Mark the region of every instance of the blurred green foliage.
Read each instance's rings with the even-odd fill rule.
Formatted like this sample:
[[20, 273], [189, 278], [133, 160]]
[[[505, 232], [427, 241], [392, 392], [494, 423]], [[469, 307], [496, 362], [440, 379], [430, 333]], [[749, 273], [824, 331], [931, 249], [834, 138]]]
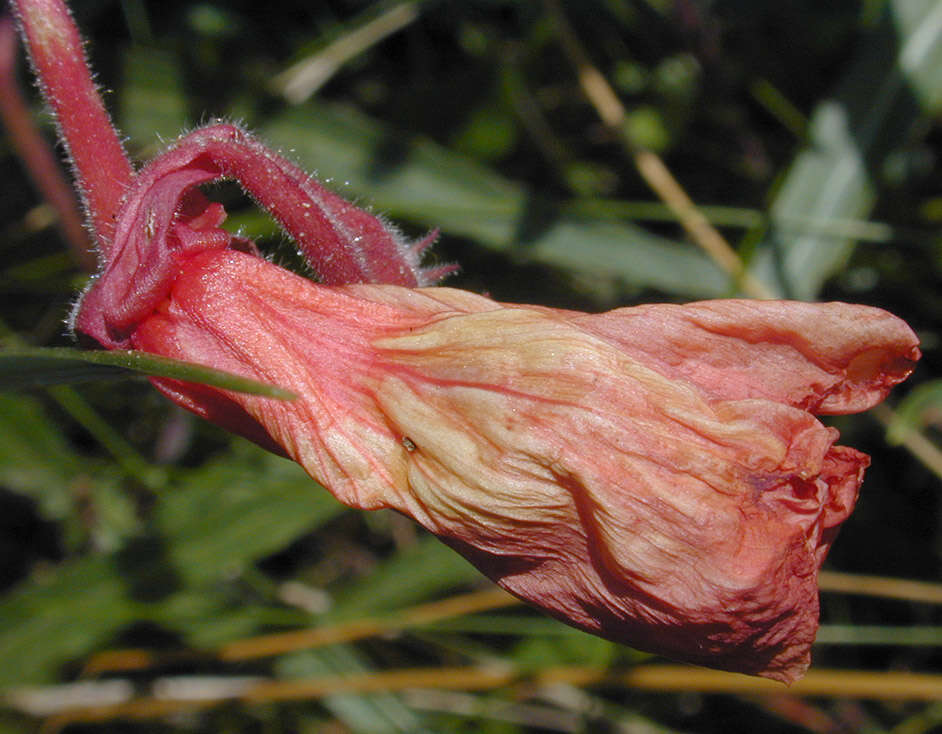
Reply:
[[[442, 229], [433, 257], [464, 267], [450, 283], [502, 299], [590, 309], [736, 294], [735, 284], [689, 240], [640, 180], [623, 148], [586, 101], [543, 3], [520, 0], [431, 0], [415, 3], [301, 0], [261, 5], [244, 0], [84, 0], [73, 5], [107, 100], [134, 156], [144, 160], [180, 131], [218, 116], [240, 120], [351, 198], [371, 205], [413, 234]], [[138, 379], [0, 394], [0, 660], [0, 687], [72, 681], [95, 652], [129, 646], [166, 652], [197, 651], [261, 633], [351, 621], [485, 586], [468, 564], [399, 516], [348, 512], [295, 467], [179, 412]], [[625, 126], [635, 140], [656, 150], [765, 286], [790, 298], [851, 300], [886, 307], [909, 321], [922, 336], [926, 355], [892, 436], [899, 439], [907, 426], [938, 428], [942, 394], [938, 386], [942, 201], [939, 159], [942, 136], [942, 7], [937, 0], [843, 0], [831, 3], [724, 0], [592, 0], [562, 3], [571, 25], [628, 110]], [[336, 694], [316, 702], [224, 707], [125, 727], [135, 731], [467, 732], [618, 731], [928, 731], [942, 722], [939, 707], [825, 701], [787, 710], [731, 697], [668, 696], [612, 690], [545, 691], [524, 702], [501, 690], [448, 697]], [[433, 623], [394, 635], [227, 666], [195, 654], [129, 676], [140, 687], [163, 674], [288, 677], [500, 662], [533, 671], [562, 664], [614, 665], [634, 662], [639, 655], [518, 608]], [[938, 580], [942, 542], [939, 480], [901, 447], [888, 444], [877, 421], [862, 415], [837, 421], [845, 441], [874, 455], [860, 504], [831, 555], [833, 569]], [[62, 323], [83, 276], [71, 263], [9, 145], [1, 138], [0, 332], [6, 345], [71, 346]], [[823, 622], [840, 630], [841, 644], [817, 646], [816, 663], [822, 666], [933, 671], [942, 661], [939, 610], [922, 604], [824, 595]], [[397, 32], [354, 49], [304, 102], [290, 105], [282, 95], [285, 69], [309, 59], [321, 60], [364, 26], [401, 5], [415, 11]], [[230, 224], [253, 236], [278, 262], [294, 262], [292, 247], [238, 191], [222, 185], [212, 192], [230, 209]], [[935, 629], [894, 644], [872, 631], [880, 625]], [[13, 707], [0, 714], [0, 731], [30, 731], [33, 721]], [[36, 101], [37, 120], [53, 135]]]

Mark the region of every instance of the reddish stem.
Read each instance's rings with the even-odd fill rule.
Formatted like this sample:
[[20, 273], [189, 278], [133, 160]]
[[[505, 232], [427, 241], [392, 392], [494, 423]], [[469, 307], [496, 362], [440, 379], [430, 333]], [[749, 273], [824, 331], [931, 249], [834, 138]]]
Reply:
[[133, 170], [104, 106], [87, 64], [80, 35], [68, 9], [62, 0], [10, 0], [20, 22], [40, 87], [59, 124], [60, 134], [68, 150], [90, 222], [97, 234], [100, 256], [106, 261], [110, 258], [114, 223], [119, 205], [131, 182]]
[[217, 124], [197, 130], [182, 138], [168, 151], [145, 168], [135, 185], [144, 190], [170, 171], [192, 166], [199, 160], [199, 166], [215, 173], [214, 178], [229, 178], [237, 180], [259, 205], [270, 213], [293, 239], [322, 282], [330, 285], [360, 282], [389, 283], [411, 287], [430, 284], [438, 275], [429, 280], [419, 265], [421, 252], [428, 243], [411, 243], [377, 217], [357, 207], [322, 186], [319, 182], [237, 126], [226, 124]]
[[99, 278], [85, 294], [75, 314], [74, 327], [109, 348], [126, 347], [131, 334], [167, 295], [185, 258], [208, 249], [245, 248], [245, 243], [218, 228], [225, 215], [220, 204], [211, 204], [197, 191], [199, 186], [221, 178], [234, 178], [264, 207], [295, 240], [300, 250], [324, 283], [334, 285], [358, 282], [383, 282], [412, 287], [431, 284], [454, 268], [450, 266], [426, 269], [419, 265], [420, 255], [432, 237], [412, 244], [377, 218], [333, 194], [301, 170], [238, 127], [230, 124], [216, 124], [185, 135], [137, 174], [118, 213], [111, 256]]

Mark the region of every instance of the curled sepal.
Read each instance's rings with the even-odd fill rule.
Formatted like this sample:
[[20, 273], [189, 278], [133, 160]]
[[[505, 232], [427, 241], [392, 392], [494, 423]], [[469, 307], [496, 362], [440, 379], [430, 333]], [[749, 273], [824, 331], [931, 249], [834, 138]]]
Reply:
[[136, 326], [165, 298], [184, 260], [201, 251], [224, 249], [254, 250], [251, 244], [220, 229], [226, 214], [220, 205], [208, 201], [199, 191], [198, 186], [220, 179], [234, 179], [268, 212], [293, 239], [322, 282], [331, 285], [366, 282], [416, 286], [432, 284], [452, 270], [450, 266], [426, 269], [419, 266], [422, 251], [430, 245], [434, 235], [413, 244], [377, 217], [349, 203], [236, 125], [219, 123], [186, 134], [138, 173], [119, 211], [109, 260], [74, 312], [74, 328], [109, 348], [126, 347]]

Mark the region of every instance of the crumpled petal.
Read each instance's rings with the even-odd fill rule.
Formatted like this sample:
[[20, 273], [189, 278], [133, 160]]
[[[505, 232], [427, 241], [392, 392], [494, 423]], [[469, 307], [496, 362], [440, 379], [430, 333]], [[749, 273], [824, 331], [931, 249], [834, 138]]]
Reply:
[[175, 281], [169, 300], [133, 334], [134, 346], [277, 384], [302, 396], [289, 403], [160, 380], [156, 384], [181, 404], [294, 459], [342, 501], [360, 508], [393, 508], [409, 515], [461, 552], [501, 586], [568, 623], [618, 641], [676, 658], [792, 682], [807, 669], [818, 618], [816, 575], [840, 523], [851, 513], [869, 457], [836, 444], [837, 430], [822, 425], [811, 412], [847, 412], [872, 406], [908, 374], [919, 355], [916, 338], [903, 322], [878, 309], [840, 304], [734, 301], [629, 308], [596, 315], [504, 304], [448, 288], [411, 289], [377, 285], [320, 287], [248, 254], [216, 251], [193, 257]]
[[899, 319], [886, 312], [843, 303], [819, 304], [791, 301], [713, 300], [679, 306], [668, 304], [644, 305], [597, 315], [580, 315], [576, 320], [582, 327], [617, 344], [640, 360], [669, 375], [692, 381], [710, 394], [727, 399], [760, 397], [792, 405], [817, 414], [860, 413], [883, 399], [891, 387], [904, 379], [911, 370], [912, 331], [899, 328]]

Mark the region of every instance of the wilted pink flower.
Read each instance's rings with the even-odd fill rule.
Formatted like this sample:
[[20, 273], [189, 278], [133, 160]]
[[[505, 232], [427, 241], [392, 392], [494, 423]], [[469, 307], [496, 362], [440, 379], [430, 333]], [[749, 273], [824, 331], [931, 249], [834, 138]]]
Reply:
[[[823, 426], [814, 415], [864, 411], [908, 375], [919, 356], [916, 336], [902, 321], [878, 309], [851, 305], [731, 300], [631, 308], [595, 315], [503, 303], [449, 288], [423, 288], [443, 273], [418, 266], [425, 241], [412, 246], [378, 220], [334, 195], [234, 125], [214, 125], [190, 134], [138, 173], [131, 172], [103, 114], [78, 116], [97, 102], [70, 19], [59, 0], [16, 0], [33, 57], [71, 148], [101, 252], [102, 270], [75, 310], [74, 329], [107, 348], [134, 348], [202, 364], [278, 385], [300, 396], [295, 401], [281, 401], [158, 378], [154, 384], [180, 405], [295, 460], [342, 501], [363, 509], [392, 508], [409, 515], [458, 550], [504, 588], [567, 622], [612, 639], [684, 660], [792, 681], [807, 668], [818, 615], [816, 576], [840, 523], [851, 513], [868, 457], [835, 444], [837, 430]], [[196, 187], [221, 177], [236, 178], [291, 233], [326, 285], [311, 282], [260, 258], [251, 244], [220, 229], [225, 213]], [[116, 162], [97, 167], [83, 143], [93, 127]], [[99, 183], [121, 188], [120, 200], [104, 195]], [[69, 84], [85, 85], [84, 93], [69, 96]], [[56, 48], [72, 62], [57, 65]], [[70, 69], [64, 88], [60, 68]]]
[[501, 586], [569, 623], [615, 640], [680, 659], [792, 681], [807, 668], [818, 619], [816, 575], [839, 526], [854, 506], [868, 456], [834, 444], [838, 432], [819, 423], [812, 413], [844, 413], [868, 408], [908, 375], [918, 354], [916, 337], [902, 321], [878, 309], [834, 303], [722, 301], [630, 308], [594, 315], [502, 304], [460, 290], [369, 285], [322, 287], [249, 255], [232, 251], [207, 253], [188, 260], [167, 298], [131, 337], [136, 348], [206, 364], [285, 387], [302, 397], [285, 402], [160, 380], [157, 385], [177, 403], [294, 459], [345, 503], [363, 509], [394, 508], [412, 517], [461, 552]]

